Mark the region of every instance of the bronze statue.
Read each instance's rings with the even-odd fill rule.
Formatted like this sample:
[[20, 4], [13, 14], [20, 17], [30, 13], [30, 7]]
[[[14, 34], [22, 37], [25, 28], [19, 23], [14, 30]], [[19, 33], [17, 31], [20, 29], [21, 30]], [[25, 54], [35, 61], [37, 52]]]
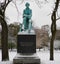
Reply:
[[25, 5], [26, 7], [23, 11], [23, 24], [21, 26], [20, 31], [22, 31], [22, 27], [24, 26], [23, 31], [29, 30], [28, 31], [29, 33], [32, 27], [32, 23], [31, 19], [32, 15], [32, 10], [28, 7], [31, 5], [27, 2]]

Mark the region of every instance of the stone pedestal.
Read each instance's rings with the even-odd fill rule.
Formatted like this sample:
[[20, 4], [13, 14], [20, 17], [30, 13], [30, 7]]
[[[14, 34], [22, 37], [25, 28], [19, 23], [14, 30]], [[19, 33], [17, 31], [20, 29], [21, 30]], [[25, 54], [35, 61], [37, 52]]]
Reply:
[[17, 54], [13, 61], [14, 64], [40, 64], [40, 59], [37, 55], [36, 53], [34, 54], [30, 55], [32, 54], [28, 55]]
[[30, 33], [26, 32], [19, 32], [17, 36], [17, 53], [36, 53], [36, 34], [33, 32]]
[[40, 64], [40, 59], [37, 55], [36, 52], [36, 34], [33, 32], [30, 33], [26, 32], [19, 32], [17, 36], [17, 55], [16, 56], [13, 60], [13, 64]]

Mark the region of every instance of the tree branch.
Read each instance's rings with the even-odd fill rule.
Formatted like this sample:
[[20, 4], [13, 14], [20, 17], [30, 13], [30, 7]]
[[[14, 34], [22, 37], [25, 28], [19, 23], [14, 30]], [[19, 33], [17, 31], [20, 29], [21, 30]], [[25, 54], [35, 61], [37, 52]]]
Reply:
[[60, 17], [56, 19], [56, 21], [60, 19]]

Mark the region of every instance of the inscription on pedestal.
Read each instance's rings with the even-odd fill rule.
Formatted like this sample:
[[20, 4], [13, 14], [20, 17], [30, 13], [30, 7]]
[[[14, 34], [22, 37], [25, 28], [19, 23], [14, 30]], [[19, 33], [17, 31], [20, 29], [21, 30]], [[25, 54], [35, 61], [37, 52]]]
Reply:
[[36, 37], [35, 33], [31, 34], [26, 34], [20, 33], [22, 34], [18, 34], [17, 39], [17, 52], [20, 53], [36, 53]]

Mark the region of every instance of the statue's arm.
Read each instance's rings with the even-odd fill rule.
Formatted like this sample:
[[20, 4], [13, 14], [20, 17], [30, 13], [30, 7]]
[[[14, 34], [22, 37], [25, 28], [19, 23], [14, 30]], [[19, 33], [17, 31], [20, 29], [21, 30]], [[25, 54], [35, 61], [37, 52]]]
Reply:
[[25, 13], [25, 9], [23, 12], [23, 18], [27, 16]]
[[31, 14], [30, 14], [32, 18], [32, 9], [31, 11]]
[[32, 10], [30, 10], [29, 18], [31, 19], [32, 15]]
[[25, 9], [23, 12], [23, 18], [26, 17], [27, 17], [31, 18], [32, 16], [32, 10], [30, 10], [30, 14], [29, 15], [25, 14]]
[[23, 12], [23, 18], [26, 17], [28, 17], [27, 13], [26, 15], [25, 13], [25, 9]]
[[23, 12], [23, 19], [24, 17], [24, 10]]

